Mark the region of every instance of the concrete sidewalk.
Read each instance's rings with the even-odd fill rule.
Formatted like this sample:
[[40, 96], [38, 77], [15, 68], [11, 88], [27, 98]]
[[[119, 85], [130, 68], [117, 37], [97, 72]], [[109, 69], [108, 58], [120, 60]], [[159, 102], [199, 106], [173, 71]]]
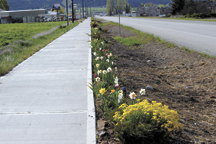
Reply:
[[9, 73], [0, 79], [0, 144], [85, 144], [96, 143], [95, 130], [95, 118], [93, 92], [87, 87], [87, 82], [91, 81], [91, 61], [90, 36], [86, 35], [90, 33], [90, 18], [89, 18], [73, 29], [57, 39], [16, 67]]

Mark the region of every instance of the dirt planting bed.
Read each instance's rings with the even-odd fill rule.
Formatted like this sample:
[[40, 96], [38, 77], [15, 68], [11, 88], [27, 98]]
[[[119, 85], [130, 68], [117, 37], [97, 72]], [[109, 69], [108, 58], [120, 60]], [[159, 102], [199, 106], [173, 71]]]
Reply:
[[[114, 56], [117, 55], [115, 64], [118, 69], [119, 84], [127, 88], [127, 96], [131, 92], [139, 93], [141, 88], [145, 88], [147, 91], [146, 95], [141, 97], [141, 99], [147, 99], [151, 102], [153, 100], [168, 105], [172, 109], [177, 111], [180, 117], [180, 121], [179, 122], [183, 124], [183, 129], [179, 132], [169, 139], [169, 143], [216, 143], [216, 62], [216, 58], [206, 58], [196, 53], [188, 53], [178, 47], [172, 48], [166, 48], [165, 44], [159, 44], [156, 42], [150, 42], [144, 45], [129, 47], [121, 44], [112, 38], [112, 36], [118, 36], [118, 26], [107, 25], [106, 28], [108, 28], [108, 33], [103, 35], [110, 43], [109, 48], [112, 52]], [[98, 131], [99, 136], [98, 143], [119, 143], [117, 139], [114, 138], [114, 133], [111, 127], [107, 124], [105, 119], [102, 120], [99, 108], [98, 109], [97, 114], [98, 126], [101, 122], [103, 128], [106, 132], [102, 134]], [[129, 37], [134, 35], [134, 33], [122, 28], [122, 37]]]

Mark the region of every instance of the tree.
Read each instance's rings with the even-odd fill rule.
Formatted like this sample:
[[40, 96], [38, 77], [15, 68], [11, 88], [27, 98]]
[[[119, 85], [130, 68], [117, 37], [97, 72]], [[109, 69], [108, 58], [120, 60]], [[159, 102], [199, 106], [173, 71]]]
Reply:
[[165, 7], [165, 5], [161, 4], [156, 5], [159, 7]]
[[188, 0], [186, 0], [185, 3], [185, 5], [182, 11], [182, 14], [186, 15], [187, 14], [191, 15], [197, 13], [201, 13], [205, 14], [210, 13], [210, 9], [209, 11], [208, 6], [207, 4], [200, 1]]
[[126, 4], [126, 8], [125, 9], [126, 13], [130, 13], [131, 11], [131, 5], [130, 4]]
[[146, 7], [155, 7], [157, 6], [153, 3], [147, 3], [143, 6]]
[[116, 5], [117, 3], [116, 7], [117, 5], [118, 11], [119, 13], [119, 10], [124, 11], [126, 8], [126, 4], [128, 4], [128, 1], [126, 0], [115, 0], [117, 1]]
[[0, 8], [5, 10], [9, 10], [8, 0], [0, 0]]
[[111, 16], [113, 11], [114, 5], [114, 1], [112, 0], [107, 0], [106, 8], [107, 14], [107, 15]]
[[183, 9], [185, 4], [185, 0], [172, 0], [172, 13], [173, 15], [177, 14], [181, 14], [181, 12]]
[[[60, 11], [59, 9], [58, 12], [60, 12], [60, 14], [64, 14], [65, 12], [63, 7], [61, 5], [60, 7]], [[54, 11], [57, 12], [57, 9], [56, 11], [55, 9]], [[52, 11], [53, 9], [50, 10]]]
[[169, 3], [164, 6], [166, 7], [170, 7]]

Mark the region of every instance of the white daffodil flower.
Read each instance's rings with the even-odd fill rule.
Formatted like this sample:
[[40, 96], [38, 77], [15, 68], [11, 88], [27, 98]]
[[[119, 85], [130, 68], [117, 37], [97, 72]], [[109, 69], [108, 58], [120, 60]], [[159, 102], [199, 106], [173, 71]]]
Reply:
[[99, 67], [100, 65], [101, 64], [96, 64], [96, 67]]
[[103, 60], [103, 56], [101, 56], [100, 59]]
[[118, 98], [118, 103], [120, 103], [120, 101], [121, 101], [123, 97], [123, 93], [119, 93]]
[[100, 59], [99, 57], [96, 57], [95, 61], [96, 59], [96, 61]]
[[131, 99], [135, 99], [136, 98], [136, 94], [133, 92], [131, 92], [129, 96]]
[[112, 62], [112, 66], [114, 63], [115, 62]]
[[124, 91], [120, 90], [118, 92], [123, 94], [123, 92]]
[[96, 52], [94, 52], [93, 55], [96, 56]]
[[111, 72], [112, 71], [111, 67], [108, 67], [107, 72]]
[[117, 71], [117, 67], [115, 67], [115, 71]]
[[141, 95], [145, 95], [145, 89], [141, 89], [140, 92]]
[[108, 72], [105, 70], [103, 70], [103, 74], [106, 74]]
[[98, 70], [97, 74], [100, 75], [98, 74], [102, 73], [102, 70]]
[[105, 60], [108, 62], [109, 62], [109, 59]]
[[114, 81], [115, 84], [118, 84], [118, 77], [116, 77]]
[[95, 78], [97, 83], [98, 82], [100, 81], [100, 77]]

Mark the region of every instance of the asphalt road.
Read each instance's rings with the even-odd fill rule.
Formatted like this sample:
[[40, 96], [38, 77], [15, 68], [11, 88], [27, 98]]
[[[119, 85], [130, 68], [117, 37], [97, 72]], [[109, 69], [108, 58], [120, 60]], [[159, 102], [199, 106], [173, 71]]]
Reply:
[[[172, 42], [182, 47], [183, 46], [196, 51], [209, 54], [215, 56], [216, 56], [216, 22], [193, 21], [176, 20], [162, 19], [155, 19], [141, 18], [121, 17], [120, 22], [121, 24], [125, 25], [130, 26], [143, 32], [146, 32], [160, 37], [160, 38], [170, 42]], [[118, 22], [120, 18], [116, 17], [99, 17], [102, 19], [110, 21]]]

